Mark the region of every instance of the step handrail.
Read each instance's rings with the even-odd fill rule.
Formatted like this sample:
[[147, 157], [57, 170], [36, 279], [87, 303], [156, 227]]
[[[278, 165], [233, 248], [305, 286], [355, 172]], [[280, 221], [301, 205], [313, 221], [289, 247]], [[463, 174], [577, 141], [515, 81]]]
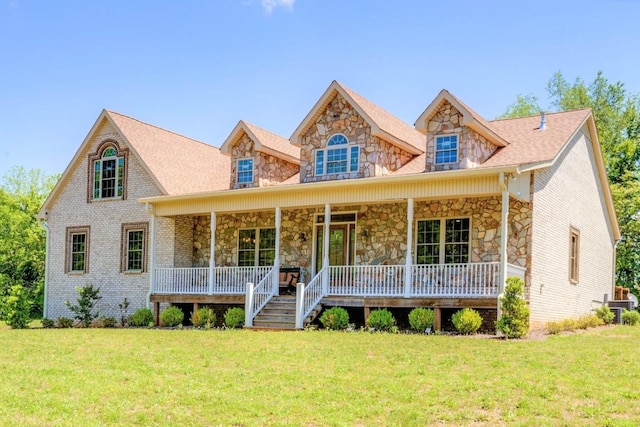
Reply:
[[322, 299], [325, 295], [324, 291], [323, 282], [324, 274], [328, 267], [325, 266], [310, 280], [308, 284], [298, 283], [296, 289], [296, 317], [295, 326], [298, 330], [303, 328], [304, 319], [309, 315]]
[[256, 286], [250, 282], [246, 284], [245, 313], [245, 327], [252, 327], [253, 321], [256, 316], [269, 301], [272, 297], [278, 293], [279, 281], [278, 283], [279, 270], [277, 266], [274, 266], [262, 279]]

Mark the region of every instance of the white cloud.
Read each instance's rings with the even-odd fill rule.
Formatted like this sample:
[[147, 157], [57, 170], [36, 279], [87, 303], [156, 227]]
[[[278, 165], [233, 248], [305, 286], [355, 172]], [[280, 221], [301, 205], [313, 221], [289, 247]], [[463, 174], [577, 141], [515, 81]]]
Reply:
[[272, 12], [274, 8], [279, 7], [284, 7], [291, 10], [295, 1], [296, 0], [261, 0], [262, 5], [265, 10], [268, 14]]

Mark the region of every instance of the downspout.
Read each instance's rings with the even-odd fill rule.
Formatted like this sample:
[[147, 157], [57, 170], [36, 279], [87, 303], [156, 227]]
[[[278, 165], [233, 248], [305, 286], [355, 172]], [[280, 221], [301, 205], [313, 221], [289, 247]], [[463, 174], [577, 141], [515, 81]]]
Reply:
[[146, 296], [146, 307], [151, 309], [151, 296], [155, 284], [156, 274], [156, 218], [152, 204], [147, 203], [146, 207], [148, 212], [151, 216], [150, 245], [150, 258], [151, 258], [149, 291]]
[[[43, 291], [44, 295], [43, 308], [43, 318], [47, 318], [47, 301], [48, 283], [49, 261], [50, 248], [49, 247], [49, 241], [50, 229], [47, 222], [47, 219], [41, 219], [38, 224], [44, 229], [46, 233], [45, 250], [45, 260], [44, 283], [44, 287]], [[48, 217], [48, 213], [45, 213], [45, 216]]]
[[507, 263], [508, 259], [507, 248], [508, 218], [509, 208], [509, 201], [508, 178], [504, 172], [500, 172], [499, 179], [499, 185], [502, 191], [501, 224], [500, 246], [499, 283], [497, 307], [497, 318], [501, 318], [501, 304], [500, 302], [503, 295], [507, 277]]

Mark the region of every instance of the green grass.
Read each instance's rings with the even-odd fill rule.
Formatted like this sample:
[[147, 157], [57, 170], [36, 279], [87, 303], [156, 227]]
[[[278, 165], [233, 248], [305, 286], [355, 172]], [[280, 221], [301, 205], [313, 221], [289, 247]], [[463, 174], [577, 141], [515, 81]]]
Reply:
[[0, 331], [0, 425], [294, 425], [443, 425], [632, 426], [640, 424], [639, 386], [640, 382], [639, 327], [616, 326], [533, 341], [500, 340], [466, 337], [327, 332], [275, 332], [124, 329], [41, 329]]

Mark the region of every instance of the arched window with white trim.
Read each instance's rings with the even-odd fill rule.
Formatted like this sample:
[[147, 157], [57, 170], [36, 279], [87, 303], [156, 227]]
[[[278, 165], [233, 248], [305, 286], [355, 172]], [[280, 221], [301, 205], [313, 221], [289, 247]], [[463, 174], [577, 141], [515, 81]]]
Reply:
[[359, 146], [355, 145], [350, 145], [348, 138], [344, 135], [339, 133], [331, 136], [327, 142], [326, 148], [316, 150], [315, 157], [315, 176], [353, 172], [357, 172], [359, 165]]

